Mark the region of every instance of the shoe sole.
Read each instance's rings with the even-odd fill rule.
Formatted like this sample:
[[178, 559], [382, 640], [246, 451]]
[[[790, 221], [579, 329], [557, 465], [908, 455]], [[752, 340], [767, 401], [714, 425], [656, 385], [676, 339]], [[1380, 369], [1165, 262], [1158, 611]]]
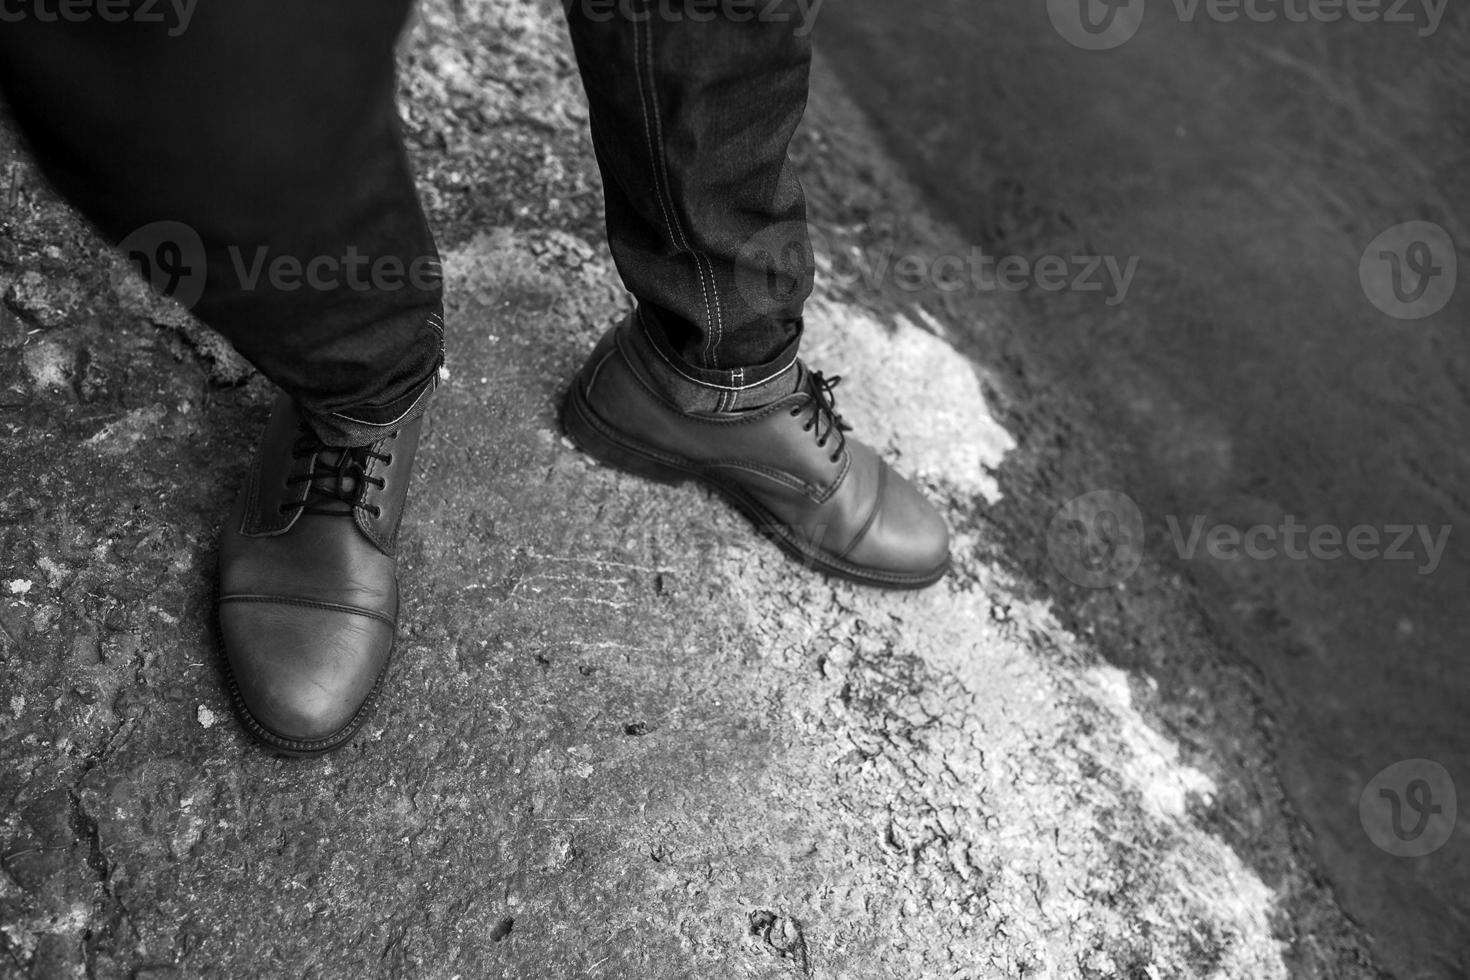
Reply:
[[365, 700], [345, 727], [325, 738], [314, 740], [293, 740], [277, 735], [258, 721], [251, 713], [241, 693], [227, 654], [216, 600], [214, 630], [220, 663], [232, 705], [243, 728], [257, 741], [281, 755], [297, 758], [312, 758], [327, 754], [343, 747], [364, 727], [377, 701], [381, 685], [396, 652], [396, 628], [393, 645]]
[[902, 590], [918, 590], [938, 582], [949, 569], [949, 556], [933, 571], [914, 574], [879, 572], [848, 562], [810, 546], [755, 499], [736, 486], [706, 472], [696, 461], [685, 459], [643, 444], [617, 431], [598, 416], [585, 397], [580, 377], [570, 388], [561, 408], [561, 426], [576, 447], [602, 464], [661, 483], [676, 485], [692, 480], [715, 491], [754, 524], [756, 530], [805, 567], [814, 568], [826, 574], [863, 585]]

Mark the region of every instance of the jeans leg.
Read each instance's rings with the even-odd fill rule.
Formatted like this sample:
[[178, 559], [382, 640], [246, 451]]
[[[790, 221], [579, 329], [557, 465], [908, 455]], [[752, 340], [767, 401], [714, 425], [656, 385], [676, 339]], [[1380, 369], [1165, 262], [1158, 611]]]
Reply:
[[442, 279], [434, 244], [419, 204], [402, 147], [394, 102], [394, 44], [412, 0], [312, 0], [302, 3], [231, 0], [190, 6], [189, 23], [102, 19], [99, 6], [88, 18], [41, 21], [32, 14], [0, 25], [0, 86], [48, 179], [113, 241], [123, 243], [158, 284], [163, 270], [180, 298], [296, 400], [321, 437], [334, 444], [365, 444], [424, 410], [442, 359]]
[[608, 232], [613, 256], [658, 345], [674, 353], [693, 377], [719, 385], [750, 383], [788, 366], [800, 339], [802, 306], [812, 290], [813, 270], [803, 191], [786, 154], [806, 106], [811, 55], [809, 5], [791, 1], [711, 4], [693, 0], [566, 0], [568, 21], [591, 110], [592, 135], [604, 181]]

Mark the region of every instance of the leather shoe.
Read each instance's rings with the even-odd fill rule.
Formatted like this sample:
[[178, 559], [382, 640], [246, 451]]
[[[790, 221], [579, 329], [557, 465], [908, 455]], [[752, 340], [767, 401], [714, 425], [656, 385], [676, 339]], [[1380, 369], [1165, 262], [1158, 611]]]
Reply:
[[941, 579], [948, 567], [948, 530], [941, 516], [913, 485], [893, 471], [871, 448], [845, 435], [849, 427], [836, 412], [833, 391], [840, 378], [828, 379], [801, 366], [797, 391], [761, 408], [733, 412], [685, 411], [668, 398], [633, 348], [632, 323], [627, 320], [604, 335], [571, 387], [562, 406], [562, 426], [576, 445], [600, 462], [672, 484], [692, 478], [718, 492], [754, 522], [755, 527], [795, 559], [829, 574], [867, 585], [901, 589], [923, 588]]
[[397, 623], [396, 541], [422, 422], [418, 419], [368, 447], [342, 448], [324, 446], [306, 424], [288, 395], [276, 401], [244, 489], [223, 529], [220, 555], [219, 624], [232, 700], [245, 727], [256, 738], [285, 755], [314, 755], [341, 747], [363, 726], [389, 660]]

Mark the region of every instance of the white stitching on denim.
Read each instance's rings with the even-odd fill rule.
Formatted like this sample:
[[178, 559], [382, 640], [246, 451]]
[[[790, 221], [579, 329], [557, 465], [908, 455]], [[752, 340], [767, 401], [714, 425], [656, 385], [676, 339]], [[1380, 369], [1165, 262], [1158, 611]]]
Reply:
[[[713, 366], [718, 368], [718, 360], [712, 349], [714, 344], [723, 337], [723, 323], [719, 303], [719, 297], [712, 266], [704, 254], [691, 249], [675, 209], [675, 222], [681, 242], [695, 260], [700, 279], [701, 289], [705, 301], [707, 325], [715, 328], [714, 336], [707, 337], [705, 348]], [[653, 53], [653, 34], [651, 29], [646, 33], [645, 56], [648, 68], [648, 88], [652, 110], [653, 127], [658, 146], [655, 163], [662, 175], [663, 188], [672, 209], [673, 203], [671, 186], [668, 178], [666, 160], [666, 150], [663, 139], [661, 120], [659, 116]], [[704, 280], [708, 266], [709, 284], [707, 289]], [[713, 314], [711, 310], [710, 296], [712, 292], [714, 296]]]
[[[672, 215], [672, 225], [669, 229], [671, 238], [675, 238], [695, 261], [706, 312], [707, 337], [705, 351], [713, 367], [718, 368], [718, 359], [713, 349], [714, 345], [723, 338], [723, 318], [712, 264], [704, 254], [692, 248], [677, 217], [667, 173], [661, 122], [659, 115], [653, 54], [653, 35], [651, 29], [646, 32], [646, 41], [643, 49], [648, 73], [646, 101], [640, 65], [635, 67], [635, 75], [639, 78], [640, 103], [644, 116], [646, 139], [649, 139], [649, 107], [651, 103], [653, 136], [657, 142], [657, 150], [650, 139], [649, 149], [655, 168], [655, 191], [667, 197], [668, 207], [664, 208], [662, 196], [659, 201], [668, 226]], [[637, 57], [640, 20], [635, 22], [635, 62]], [[710, 299], [711, 293], [715, 294], [713, 308]], [[645, 2], [645, 12], [650, 14], [649, 5]], [[708, 270], [708, 285], [706, 285], [706, 266]]]
[[[798, 362], [795, 356], [789, 363], [766, 379], [735, 387], [713, 383], [691, 376], [665, 354], [653, 340], [640, 307], [636, 312], [638, 323], [644, 334], [648, 346], [674, 371], [685, 379], [693, 383], [722, 390], [748, 390], [773, 381], [795, 367]], [[739, 373], [742, 383], [744, 368], [732, 369]]]
[[368, 426], [375, 429], [390, 429], [412, 413], [419, 403], [437, 387], [437, 372], [433, 380], [400, 416], [388, 422], [382, 423], [375, 423], [353, 417], [340, 412], [331, 413], [332, 417], [338, 418], [361, 425]]
[[[428, 385], [405, 411], [396, 418], [386, 423], [374, 423], [339, 412], [331, 412], [332, 416], [358, 425], [387, 430], [400, 422], [415, 410], [420, 402], [437, 388], [439, 383], [439, 372], [435, 371], [431, 377]], [[441, 358], [443, 353], [443, 343], [445, 328], [441, 313], [434, 312], [429, 314], [426, 319], [427, 324], [438, 333], [441, 343]]]
[[[640, 28], [641, 21], [634, 19], [635, 63], [635, 78], [638, 86], [640, 101], [640, 110], [643, 116], [646, 143], [651, 159], [656, 165], [657, 161], [642, 71], [640, 51], [642, 42], [642, 34]], [[673, 224], [669, 209], [665, 202], [656, 166], [654, 178], [655, 186], [655, 196], [665, 221], [666, 228], [672, 240], [675, 236]], [[701, 276], [701, 288], [703, 284]]]

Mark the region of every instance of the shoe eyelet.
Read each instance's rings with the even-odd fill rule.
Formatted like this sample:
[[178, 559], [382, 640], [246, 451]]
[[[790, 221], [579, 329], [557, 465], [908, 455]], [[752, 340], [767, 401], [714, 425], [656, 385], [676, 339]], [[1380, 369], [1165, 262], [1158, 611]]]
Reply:
[[836, 453], [828, 457], [830, 461], [835, 464], [840, 461], [840, 453]]
[[371, 505], [367, 509], [370, 515], [375, 519], [380, 518], [382, 514], [381, 508], [375, 505]]
[[393, 462], [393, 454], [388, 453], [383, 461], [385, 466], [391, 466]]
[[801, 408], [799, 407], [791, 410], [788, 414], [792, 417], [797, 417], [801, 412]]

